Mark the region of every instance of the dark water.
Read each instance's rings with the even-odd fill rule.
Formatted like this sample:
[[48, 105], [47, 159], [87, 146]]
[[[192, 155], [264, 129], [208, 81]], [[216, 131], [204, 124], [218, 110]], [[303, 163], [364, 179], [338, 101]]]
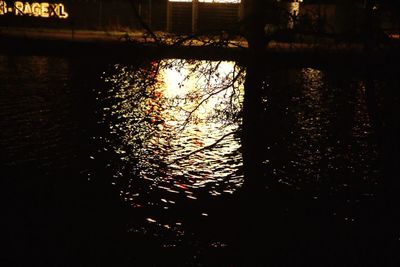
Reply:
[[[311, 266], [396, 266], [398, 259], [399, 232], [393, 197], [396, 186], [396, 161], [398, 149], [398, 69], [361, 69], [337, 67], [267, 67], [263, 73], [262, 109], [258, 113], [260, 132], [250, 136], [242, 129], [245, 70], [243, 65], [233, 62], [182, 60], [139, 60], [128, 63], [106, 61], [88, 57], [19, 56], [2, 54], [0, 58], [0, 114], [1, 186], [5, 253], [0, 262], [9, 265], [28, 262], [35, 266], [68, 266], [79, 261], [78, 266], [208, 265], [237, 266]], [[246, 177], [242, 151], [246, 139], [257, 138], [257, 147], [250, 157], [260, 167]], [[246, 178], [261, 181], [256, 191], [246, 188]]]

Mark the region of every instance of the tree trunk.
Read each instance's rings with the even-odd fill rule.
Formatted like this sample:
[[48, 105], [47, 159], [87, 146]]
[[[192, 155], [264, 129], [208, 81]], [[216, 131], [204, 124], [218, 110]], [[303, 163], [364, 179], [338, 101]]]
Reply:
[[[266, 147], [262, 146], [266, 137], [264, 133], [263, 117], [264, 115], [262, 98], [263, 94], [263, 86], [265, 79], [265, 50], [269, 40], [265, 35], [264, 28], [267, 21], [266, 17], [267, 7], [270, 1], [262, 0], [248, 0], [243, 2], [244, 17], [243, 22], [243, 33], [249, 44], [248, 55], [246, 59], [246, 77], [244, 87], [245, 93], [243, 107], [242, 144], [243, 165], [244, 173], [244, 184], [242, 189], [241, 214], [241, 238], [243, 261], [243, 265], [256, 265], [266, 260], [264, 249], [269, 252], [274, 242], [270, 239], [274, 239], [270, 230], [275, 228], [277, 220], [266, 220], [261, 210], [266, 209], [272, 214], [276, 214], [272, 205], [273, 201], [267, 201], [272, 204], [266, 204], [266, 198], [272, 195], [266, 192], [266, 186], [270, 185], [271, 177], [266, 175], [263, 166], [264, 155]], [[269, 254], [268, 261], [271, 261]]]
[[264, 29], [266, 23], [272, 20], [271, 16], [273, 7], [273, 0], [244, 0], [243, 3], [243, 34], [247, 40], [250, 49], [259, 52], [263, 50], [268, 42], [269, 41], [266, 37]]

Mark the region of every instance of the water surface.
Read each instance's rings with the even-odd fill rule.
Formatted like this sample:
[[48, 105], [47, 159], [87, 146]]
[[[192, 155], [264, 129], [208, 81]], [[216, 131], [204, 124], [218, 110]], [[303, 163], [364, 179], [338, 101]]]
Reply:
[[[242, 63], [223, 61], [203, 61], [174, 59], [138, 60], [131, 63], [107, 62], [92, 58], [0, 55], [0, 137], [2, 185], [9, 201], [7, 228], [17, 224], [23, 232], [11, 231], [9, 237], [11, 247], [23, 242], [25, 253], [38, 255], [33, 248], [35, 238], [27, 237], [39, 230], [38, 249], [53, 240], [50, 236], [55, 232], [71, 243], [56, 251], [68, 251], [78, 247], [67, 234], [66, 225], [73, 225], [80, 236], [88, 235], [96, 252], [112, 248], [108, 260], [126, 264], [170, 261], [188, 264], [212, 263], [235, 264], [240, 259], [241, 233], [256, 233], [261, 237], [270, 236], [265, 246], [273, 249], [282, 246], [278, 253], [292, 252], [298, 259], [306, 259], [302, 252], [317, 248], [319, 243], [329, 251], [329, 243], [350, 240], [349, 247], [368, 236], [364, 231], [375, 214], [376, 200], [388, 173], [387, 164], [393, 155], [387, 154], [389, 141], [382, 141], [382, 136], [394, 136], [391, 128], [381, 128], [395, 121], [383, 105], [394, 107], [398, 99], [393, 91], [399, 83], [394, 72], [380, 73], [368, 77], [364, 71], [347, 68], [286, 67], [266, 68], [264, 72], [262, 108], [259, 113], [260, 133], [245, 137], [242, 127], [242, 112], [245, 89], [246, 69]], [[260, 188], [273, 180], [285, 190], [273, 192], [267, 190], [250, 205], [243, 200], [245, 178], [242, 152], [244, 140], [257, 137], [259, 145], [251, 158], [261, 166], [254, 175], [260, 178]], [[159, 258], [150, 260], [143, 255], [150, 250]], [[93, 259], [94, 252], [78, 254], [82, 258]], [[306, 242], [308, 237], [311, 241], [294, 249], [290, 244]], [[364, 246], [356, 245], [355, 256], [364, 251]], [[68, 257], [68, 253], [57, 252], [53, 258]], [[334, 249], [330, 257], [346, 257]], [[335, 237], [336, 233], [352, 233], [350, 237]], [[256, 221], [251, 232], [246, 232], [251, 221]], [[276, 229], [273, 234], [269, 232], [273, 224]], [[304, 233], [299, 234], [295, 227], [301, 228]], [[59, 218], [62, 223], [54, 223], [54, 218]], [[252, 211], [250, 216], [242, 209]], [[375, 100], [371, 102], [371, 91]]]

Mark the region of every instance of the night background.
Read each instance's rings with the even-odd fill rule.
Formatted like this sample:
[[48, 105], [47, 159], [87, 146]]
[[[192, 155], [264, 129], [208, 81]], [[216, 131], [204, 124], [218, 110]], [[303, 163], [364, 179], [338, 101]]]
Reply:
[[400, 2], [387, 0], [334, 0], [330, 1], [256, 0], [181, 1], [175, 0], [69, 0], [34, 2], [0, 0], [0, 266], [400, 266], [400, 235], [398, 159], [399, 150], [400, 28]]

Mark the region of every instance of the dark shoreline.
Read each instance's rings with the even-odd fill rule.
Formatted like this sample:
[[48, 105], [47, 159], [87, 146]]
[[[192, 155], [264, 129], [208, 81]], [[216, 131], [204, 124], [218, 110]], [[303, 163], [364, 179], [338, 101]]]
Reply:
[[[153, 41], [143, 42], [138, 32], [130, 39], [126, 40], [117, 33], [93, 32], [88, 33], [76, 31], [76, 37], [66, 32], [54, 32], [55, 36], [51, 36], [51, 32], [41, 31], [36, 34], [31, 30], [27, 31], [15, 28], [1, 28], [0, 33], [0, 47], [4, 52], [14, 54], [32, 54], [58, 56], [92, 56], [128, 61], [142, 56], [158, 58], [182, 58], [218, 60], [234, 60], [245, 61], [250, 51], [243, 47], [225, 47], [209, 45], [158, 45]], [[260, 59], [280, 66], [338, 66], [342, 65], [360, 67], [366, 64], [393, 66], [400, 60], [400, 45], [393, 43], [378, 47], [370, 51], [366, 51], [361, 43], [287, 43], [271, 42]]]

